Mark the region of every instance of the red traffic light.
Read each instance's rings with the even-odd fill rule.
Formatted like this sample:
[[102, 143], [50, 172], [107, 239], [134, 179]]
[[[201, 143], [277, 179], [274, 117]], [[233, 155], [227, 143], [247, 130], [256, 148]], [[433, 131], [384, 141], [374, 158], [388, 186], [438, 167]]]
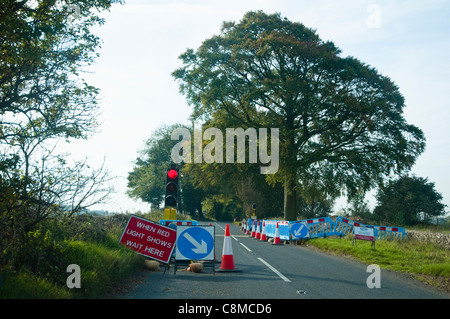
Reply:
[[174, 169], [170, 169], [167, 174], [167, 177], [170, 179], [176, 179], [178, 175], [177, 171]]

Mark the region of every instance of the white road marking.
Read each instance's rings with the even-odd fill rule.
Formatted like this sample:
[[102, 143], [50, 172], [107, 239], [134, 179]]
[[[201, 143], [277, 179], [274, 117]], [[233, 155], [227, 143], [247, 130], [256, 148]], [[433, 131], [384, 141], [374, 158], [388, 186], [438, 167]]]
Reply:
[[259, 260], [264, 264], [270, 269], [274, 272], [282, 279], [286, 282], [292, 282], [289, 279], [282, 274], [276, 269], [264, 260], [262, 258], [258, 257], [258, 261]]
[[239, 244], [242, 245], [247, 251], [252, 252], [252, 250], [247, 247], [247, 246], [242, 243]]
[[[256, 258], [259, 260], [282, 279], [286, 282], [291, 282], [291, 281], [271, 265], [263, 259], [259, 257]], [[239, 242], [239, 244], [243, 246], [248, 252], [252, 252], [252, 250], [242, 243], [238, 241], [239, 240], [232, 235], [231, 237], [237, 241]], [[219, 227], [223, 229], [220, 225], [217, 224]]]

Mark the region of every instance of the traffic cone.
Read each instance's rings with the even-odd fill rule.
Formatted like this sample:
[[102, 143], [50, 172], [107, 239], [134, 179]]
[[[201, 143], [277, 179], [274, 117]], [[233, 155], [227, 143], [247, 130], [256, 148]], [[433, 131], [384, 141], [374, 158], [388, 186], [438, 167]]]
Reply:
[[255, 239], [260, 239], [260, 234], [261, 236], [260, 231], [260, 221], [258, 220], [256, 231], [255, 235]]
[[251, 233], [251, 237], [255, 237], [255, 221], [254, 219], [252, 228]]
[[228, 224], [226, 225], [225, 234], [223, 248], [222, 259], [220, 267], [217, 271], [220, 272], [239, 272], [242, 271], [235, 268], [233, 253], [232, 249], [230, 233], [229, 229], [229, 225]]
[[274, 240], [272, 244], [273, 245], [283, 245], [283, 243], [281, 243], [279, 230], [279, 226], [277, 222], [276, 228]]
[[247, 223], [246, 232], [247, 235], [251, 234], [250, 233], [250, 228], [249, 223]]
[[265, 226], [265, 221], [263, 221], [263, 223], [261, 235], [260, 240], [263, 241], [267, 241]]

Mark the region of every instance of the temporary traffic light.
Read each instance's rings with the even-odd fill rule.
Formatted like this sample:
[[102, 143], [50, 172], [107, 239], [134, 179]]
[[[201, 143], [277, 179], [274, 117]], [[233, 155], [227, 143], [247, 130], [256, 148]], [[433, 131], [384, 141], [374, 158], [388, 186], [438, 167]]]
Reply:
[[176, 208], [177, 206], [178, 192], [178, 188], [179, 174], [178, 169], [174, 169], [172, 168], [167, 170], [166, 178], [165, 199], [165, 207], [171, 207]]

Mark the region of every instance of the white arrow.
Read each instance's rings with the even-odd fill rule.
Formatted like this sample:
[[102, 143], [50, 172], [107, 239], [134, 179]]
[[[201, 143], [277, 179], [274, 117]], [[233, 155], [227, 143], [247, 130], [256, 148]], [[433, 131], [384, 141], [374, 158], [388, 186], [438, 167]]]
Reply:
[[196, 241], [191, 235], [186, 232], [184, 232], [183, 235], [189, 242], [193, 244], [196, 248], [193, 248], [192, 251], [198, 254], [203, 254], [207, 253], [207, 244], [202, 238], [201, 243], [201, 244]]
[[299, 237], [301, 233], [302, 228], [306, 226], [302, 225], [298, 228], [298, 229], [294, 231], [294, 233], [295, 237]]

